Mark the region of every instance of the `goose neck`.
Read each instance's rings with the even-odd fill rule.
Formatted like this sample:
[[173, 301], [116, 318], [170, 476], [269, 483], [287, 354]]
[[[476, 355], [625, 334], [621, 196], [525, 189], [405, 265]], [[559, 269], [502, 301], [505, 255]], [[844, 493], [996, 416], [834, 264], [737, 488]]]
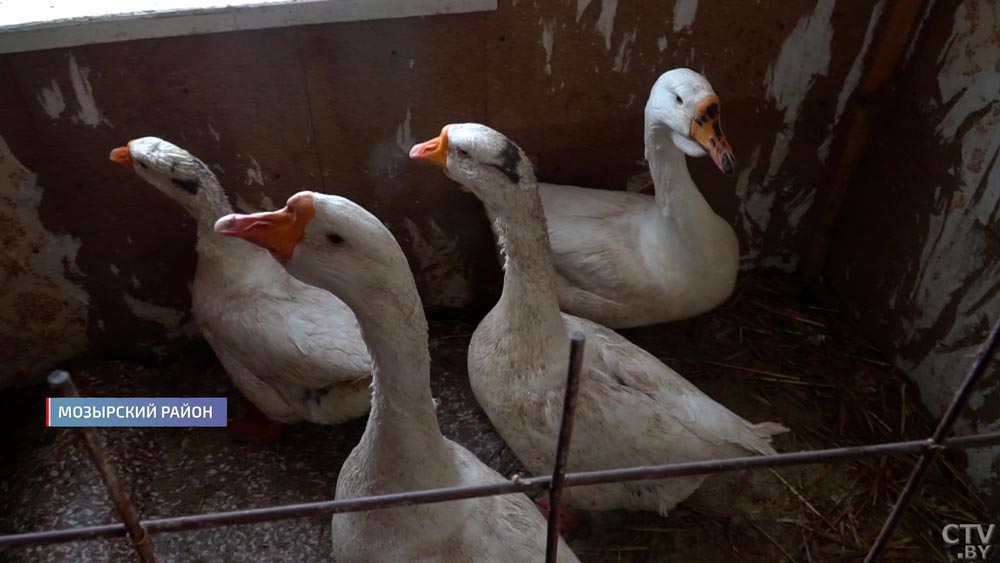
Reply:
[[531, 307], [549, 311], [558, 316], [558, 308], [555, 290], [555, 270], [552, 261], [546, 222], [543, 209], [536, 185], [524, 185], [528, 180], [522, 180], [522, 184], [516, 188], [519, 192], [516, 197], [520, 200], [504, 206], [489, 206], [488, 213], [493, 219], [493, 225], [503, 257], [503, 264], [505, 272], [502, 296], [503, 301], [517, 303], [519, 307]]
[[194, 202], [189, 207], [188, 211], [196, 221], [200, 240], [208, 238], [223, 238], [215, 236], [214, 225], [219, 218], [234, 211], [215, 176], [201, 178], [200, 192]]
[[397, 277], [394, 288], [374, 296], [366, 293], [358, 299], [345, 299], [356, 315], [373, 363], [372, 407], [366, 432], [367, 439], [375, 443], [381, 443], [413, 456], [425, 456], [429, 453], [440, 454], [435, 448], [445, 446], [436, 415], [430, 388], [430, 357], [428, 349], [428, 327], [417, 291], [411, 275]]
[[676, 228], [685, 229], [701, 220], [705, 214], [711, 213], [711, 209], [693, 181], [689, 172], [685, 155], [672, 140], [672, 130], [666, 127], [647, 128], [646, 155], [654, 185], [655, 197], [658, 207], [667, 224]]

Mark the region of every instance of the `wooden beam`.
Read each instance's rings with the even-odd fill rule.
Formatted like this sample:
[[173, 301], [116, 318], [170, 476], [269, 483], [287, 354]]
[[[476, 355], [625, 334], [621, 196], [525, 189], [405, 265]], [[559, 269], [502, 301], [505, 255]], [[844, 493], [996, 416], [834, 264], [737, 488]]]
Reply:
[[820, 205], [820, 214], [811, 243], [805, 258], [803, 273], [808, 281], [817, 281], [823, 273], [832, 239], [832, 232], [838, 221], [858, 162], [866, 147], [871, 130], [871, 117], [891, 102], [880, 94], [887, 88], [895, 70], [899, 67], [908, 41], [920, 39], [913, 36], [916, 31], [921, 14], [932, 6], [936, 0], [892, 0], [885, 20], [879, 27], [870, 62], [864, 69], [860, 85], [848, 114], [848, 126], [830, 187]]

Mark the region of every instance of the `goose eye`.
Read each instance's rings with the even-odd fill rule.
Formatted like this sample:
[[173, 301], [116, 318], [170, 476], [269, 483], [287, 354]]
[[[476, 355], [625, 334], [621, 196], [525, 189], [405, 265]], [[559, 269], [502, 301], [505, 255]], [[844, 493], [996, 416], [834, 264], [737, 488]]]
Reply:
[[327, 239], [334, 244], [341, 244], [345, 242], [345, 239], [339, 235], [334, 233], [332, 233], [327, 235]]
[[465, 150], [460, 148], [458, 148], [456, 149], [459, 155], [465, 158], [467, 158], [471, 155]]
[[675, 95], [675, 100], [678, 105], [682, 105], [684, 103], [682, 98], [678, 95]]
[[137, 161], [140, 166], [145, 169], [148, 169], [149, 167], [147, 164], [141, 161]]

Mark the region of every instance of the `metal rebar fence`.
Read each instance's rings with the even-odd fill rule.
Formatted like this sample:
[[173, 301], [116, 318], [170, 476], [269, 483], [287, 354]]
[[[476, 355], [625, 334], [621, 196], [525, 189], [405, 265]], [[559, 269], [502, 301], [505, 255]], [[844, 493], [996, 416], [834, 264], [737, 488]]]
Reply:
[[[548, 492], [550, 509], [545, 562], [555, 562], [558, 543], [558, 502], [563, 488], [568, 487], [713, 474], [735, 471], [848, 461], [916, 452], [919, 457], [910, 476], [865, 559], [865, 563], [874, 563], [880, 559], [907, 509], [919, 495], [921, 485], [939, 452], [1000, 445], [1000, 432], [958, 437], [948, 437], [967, 403], [974, 385], [982, 378], [1000, 343], [1000, 321], [993, 328], [932, 436], [927, 439], [766, 455], [571, 473], [566, 472], [576, 399], [583, 363], [584, 337], [576, 332], [571, 337], [570, 364], [555, 466], [552, 475], [527, 478], [518, 476], [501, 483], [430, 490], [157, 519], [139, 520], [137, 512], [122, 488], [113, 465], [104, 451], [102, 442], [95, 428], [82, 428], [90, 450], [123, 523], [6, 535], [0, 535], [0, 547], [41, 545], [104, 538], [130, 537], [138, 555], [144, 563], [155, 563], [150, 536], [163, 533], [329, 515], [508, 494]], [[66, 372], [54, 372], [48, 380], [63, 394], [76, 392]]]

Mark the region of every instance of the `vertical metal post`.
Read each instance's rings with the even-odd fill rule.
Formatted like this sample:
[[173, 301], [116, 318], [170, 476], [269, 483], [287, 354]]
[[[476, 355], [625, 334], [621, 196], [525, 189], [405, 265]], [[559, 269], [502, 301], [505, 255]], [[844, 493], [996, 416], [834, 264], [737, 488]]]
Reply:
[[566, 474], [577, 398], [583, 364], [586, 336], [577, 330], [570, 335], [570, 355], [567, 381], [555, 462], [549, 494], [549, 507], [546, 552], [546, 563], [556, 563], [559, 539], [559, 507]]
[[[100, 435], [94, 427], [79, 427], [84, 437], [96, 466], [132, 541], [134, 547], [143, 563], [156, 563], [152, 545], [146, 530], [141, 524], [137, 511], [121, 483], [114, 465], [107, 453]], [[64, 397], [73, 398], [81, 397], [68, 372], [57, 369], [48, 376], [48, 383]]]
[[875, 563], [881, 557], [898, 526], [906, 510], [916, 497], [930, 467], [951, 431], [957, 419], [967, 402], [973, 387], [984, 374], [994, 355], [1000, 342], [1000, 322], [999, 320], [990, 333], [979, 354], [938, 425], [926, 448], [921, 454], [904, 488], [866, 558], [864, 563]]

